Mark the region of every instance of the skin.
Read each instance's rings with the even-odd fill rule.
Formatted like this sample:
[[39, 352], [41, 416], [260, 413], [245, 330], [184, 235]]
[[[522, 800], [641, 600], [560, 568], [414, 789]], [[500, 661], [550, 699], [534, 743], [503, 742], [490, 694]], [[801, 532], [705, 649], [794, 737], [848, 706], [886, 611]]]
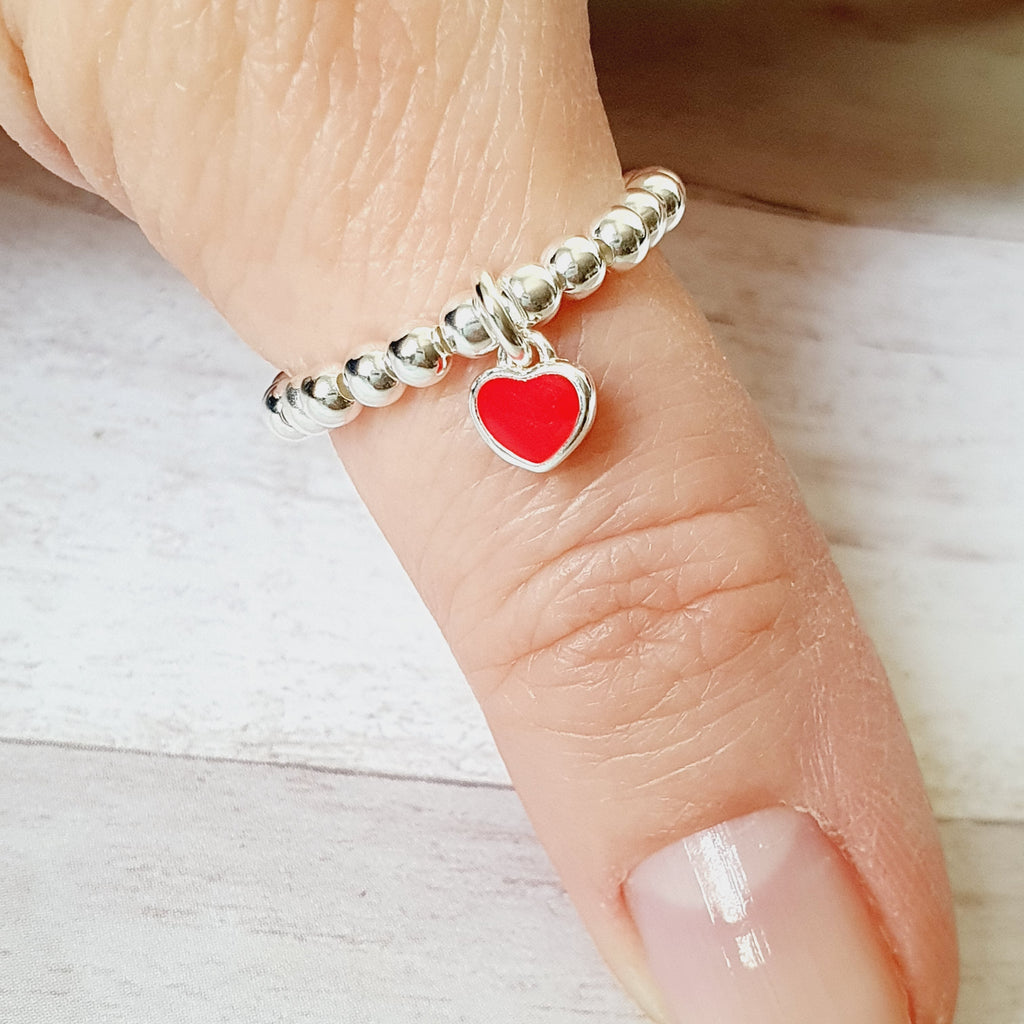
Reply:
[[[475, 439], [465, 413], [465, 390], [479, 369], [461, 362], [440, 385], [381, 412], [369, 410], [334, 437], [346, 467], [447, 637], [482, 707], [541, 840], [608, 963], [652, 1015], [661, 1012], [621, 890], [632, 867], [675, 838], [760, 807], [781, 803], [809, 811], [852, 863], [897, 961], [919, 1024], [951, 1020], [957, 956], [948, 883], [917, 766], [879, 662], [860, 628], [828, 551], [750, 402], [728, 371], [702, 317], [656, 255], [579, 306], [565, 308], [547, 333], [561, 355], [582, 362], [597, 380], [601, 411], [590, 439], [558, 472], [540, 478], [501, 464]], [[427, 0], [357, 3], [280, 0], [245, 5], [218, 0], [0, 0], [0, 122], [29, 152], [55, 172], [102, 195], [127, 215], [216, 304], [243, 339], [274, 364], [292, 372], [320, 367], [395, 333], [403, 319], [430, 321], [476, 271], [536, 258], [551, 239], [579, 231], [621, 191], [620, 169], [592, 70], [584, 5], [578, 2]]]

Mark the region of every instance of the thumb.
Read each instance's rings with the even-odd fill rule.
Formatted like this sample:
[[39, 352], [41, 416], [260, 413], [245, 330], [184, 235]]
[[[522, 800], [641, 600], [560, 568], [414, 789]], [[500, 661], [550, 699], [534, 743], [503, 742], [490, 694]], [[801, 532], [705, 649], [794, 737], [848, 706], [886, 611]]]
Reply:
[[[335, 436], [350, 473], [440, 624], [481, 702], [519, 792], [577, 907], [611, 966], [646, 1006], [669, 1021], [778, 1022], [949, 1021], [955, 993], [955, 944], [941, 853], [910, 747], [877, 659], [861, 632], [821, 536], [805, 515], [785, 468], [690, 302], [655, 258], [555, 319], [548, 334], [559, 353], [586, 366], [598, 384], [600, 413], [588, 441], [556, 472], [539, 478], [496, 461], [466, 423], [466, 392], [475, 370], [463, 361], [438, 387], [359, 417]], [[45, 132], [23, 133], [26, 143], [65, 153], [85, 182], [134, 216], [152, 240], [208, 293], [246, 340], [286, 370], [318, 369], [437, 311], [484, 266], [494, 270], [536, 259], [549, 241], [581, 231], [622, 187], [589, 56], [583, 3], [435, 1], [346, 6], [301, 0], [239, 10], [200, 2], [60, 5], [54, 0], [8, 0], [3, 9]]]

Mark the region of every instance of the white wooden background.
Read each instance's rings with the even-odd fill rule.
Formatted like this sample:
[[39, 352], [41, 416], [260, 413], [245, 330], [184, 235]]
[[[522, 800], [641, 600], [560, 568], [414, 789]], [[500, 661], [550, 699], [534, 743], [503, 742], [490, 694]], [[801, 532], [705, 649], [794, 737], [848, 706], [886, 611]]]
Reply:
[[[324, 442], [287, 447], [264, 432], [256, 408], [268, 371], [123, 219], [36, 170], [8, 142], [0, 146], [0, 356], [7, 407], [0, 433], [0, 1023], [217, 1022], [629, 1022], [640, 1018], [599, 963], [531, 833], [457, 668]], [[1003, 192], [970, 221], [966, 202], [910, 215], [895, 200], [882, 211], [848, 196], [840, 225], [830, 211], [788, 211], [739, 198], [739, 192], [785, 203], [762, 178], [760, 188], [696, 188], [685, 228], [665, 246], [769, 420], [821, 521], [894, 681], [939, 815], [958, 902], [966, 974], [958, 1024], [1024, 1024], [1024, 531], [1024, 230], [1015, 195]], [[341, 586], [324, 570], [341, 538], [361, 563]]]

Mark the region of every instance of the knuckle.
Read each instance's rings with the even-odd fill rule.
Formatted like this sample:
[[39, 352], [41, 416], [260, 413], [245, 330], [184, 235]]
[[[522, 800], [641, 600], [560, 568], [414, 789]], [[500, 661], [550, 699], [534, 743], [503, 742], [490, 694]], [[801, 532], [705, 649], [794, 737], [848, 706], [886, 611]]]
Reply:
[[506, 640], [491, 646], [492, 660], [486, 672], [478, 675], [478, 693], [487, 713], [513, 717], [520, 725], [577, 738], [590, 754], [605, 758], [651, 745], [637, 742], [638, 731], [658, 736], [658, 745], [693, 730], [692, 713], [699, 708], [701, 724], [731, 717], [770, 687], [770, 668], [786, 658], [795, 629], [783, 628], [793, 619], [792, 582], [785, 555], [761, 508], [746, 506], [725, 511], [707, 512], [575, 546], [535, 570], [505, 606]]

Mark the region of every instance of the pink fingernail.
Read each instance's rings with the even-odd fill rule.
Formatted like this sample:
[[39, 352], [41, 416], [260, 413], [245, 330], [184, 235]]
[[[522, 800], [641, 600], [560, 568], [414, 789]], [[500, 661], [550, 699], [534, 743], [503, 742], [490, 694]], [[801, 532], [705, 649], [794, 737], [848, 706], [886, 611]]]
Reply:
[[624, 887], [627, 901], [673, 1024], [909, 1024], [908, 1004], [891, 956], [869, 913], [853, 872], [810, 816], [784, 807], [752, 813], [682, 839], [652, 855], [634, 870]]

